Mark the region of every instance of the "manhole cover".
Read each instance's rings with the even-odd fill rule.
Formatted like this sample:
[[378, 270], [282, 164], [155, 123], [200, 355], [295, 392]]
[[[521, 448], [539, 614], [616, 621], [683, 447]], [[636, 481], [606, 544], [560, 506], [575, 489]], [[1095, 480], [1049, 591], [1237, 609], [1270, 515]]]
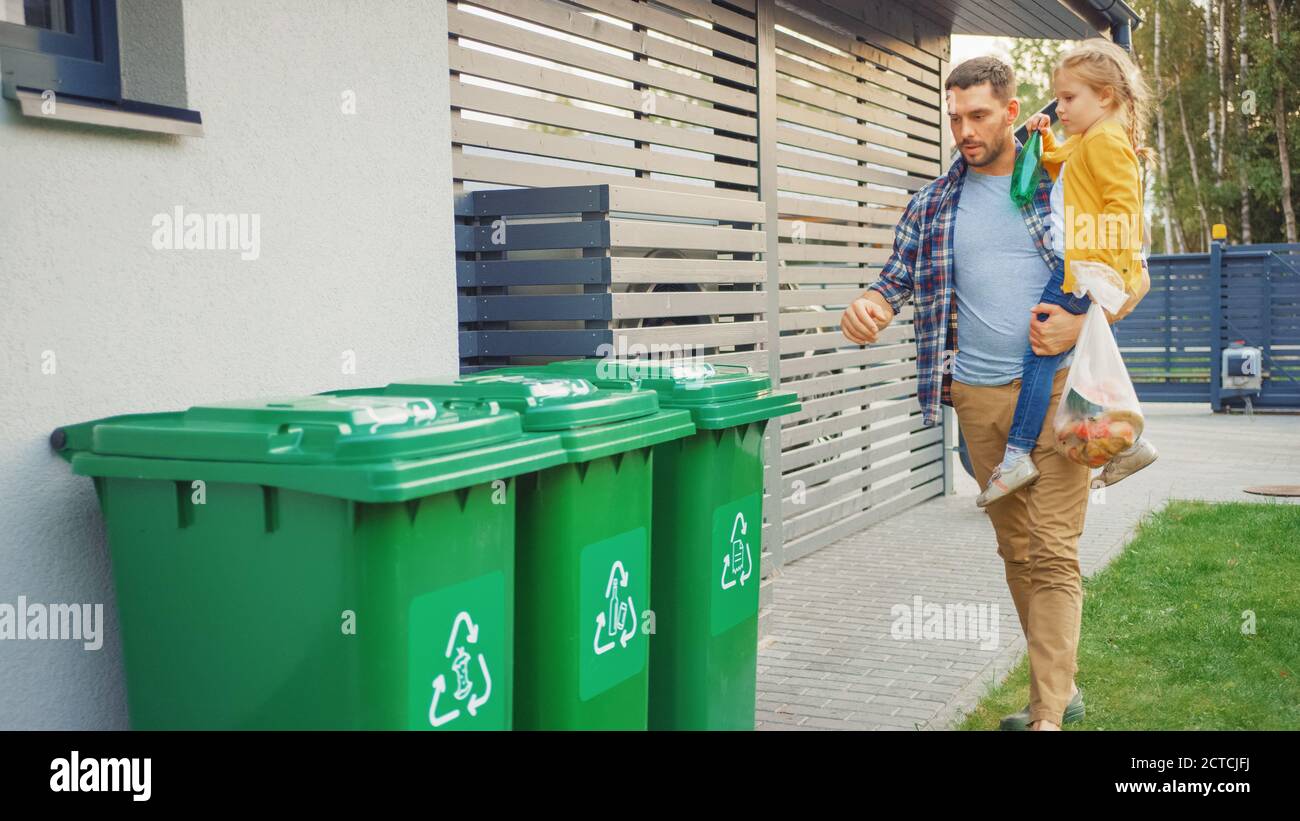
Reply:
[[1258, 495], [1293, 497], [1300, 497], [1300, 485], [1269, 485], [1245, 488], [1245, 492]]

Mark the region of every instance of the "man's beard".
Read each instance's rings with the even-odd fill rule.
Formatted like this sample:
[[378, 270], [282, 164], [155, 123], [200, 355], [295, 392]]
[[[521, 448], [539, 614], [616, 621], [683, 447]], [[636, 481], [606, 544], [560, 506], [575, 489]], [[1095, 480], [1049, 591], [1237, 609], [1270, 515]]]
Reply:
[[968, 164], [973, 167], [979, 168], [992, 164], [998, 160], [1004, 152], [1008, 146], [1009, 143], [1004, 134], [998, 143], [986, 143], [987, 151], [986, 155], [982, 161], [978, 162], [972, 160], [968, 160]]

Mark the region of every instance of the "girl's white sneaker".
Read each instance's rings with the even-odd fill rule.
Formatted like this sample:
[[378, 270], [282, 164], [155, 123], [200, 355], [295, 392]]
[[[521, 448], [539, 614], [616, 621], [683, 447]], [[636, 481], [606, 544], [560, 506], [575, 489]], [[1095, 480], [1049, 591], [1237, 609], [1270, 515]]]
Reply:
[[1004, 474], [1000, 465], [994, 469], [987, 486], [976, 499], [976, 505], [982, 508], [1036, 481], [1041, 475], [1031, 457], [1026, 456], [1013, 463], [1011, 470]]
[[1142, 437], [1131, 448], [1118, 454], [1109, 462], [1105, 464], [1101, 472], [1091, 483], [1092, 488], [1104, 487], [1115, 483], [1146, 467], [1158, 458], [1158, 453], [1155, 447], [1147, 438]]

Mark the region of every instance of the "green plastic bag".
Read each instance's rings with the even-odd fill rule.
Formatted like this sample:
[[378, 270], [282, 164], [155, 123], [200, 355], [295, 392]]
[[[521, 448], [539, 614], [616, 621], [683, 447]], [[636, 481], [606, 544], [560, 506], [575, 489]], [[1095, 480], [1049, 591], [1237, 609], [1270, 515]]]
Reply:
[[1010, 193], [1011, 198], [1018, 206], [1023, 207], [1031, 203], [1038, 186], [1041, 163], [1041, 136], [1037, 130], [1030, 134], [1016, 160], [1012, 175]]

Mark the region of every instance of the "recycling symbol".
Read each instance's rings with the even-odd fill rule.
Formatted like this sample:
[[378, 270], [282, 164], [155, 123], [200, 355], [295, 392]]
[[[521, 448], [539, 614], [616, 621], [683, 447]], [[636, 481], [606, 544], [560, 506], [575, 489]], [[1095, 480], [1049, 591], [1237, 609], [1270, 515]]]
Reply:
[[[476, 716], [479, 708], [490, 699], [492, 685], [488, 665], [482, 653], [478, 653], [478, 668], [481, 672], [484, 689], [481, 695], [473, 694], [472, 658], [465, 645], [475, 645], [478, 641], [478, 628], [467, 611], [461, 611], [454, 620], [444, 656], [451, 661], [451, 667], [456, 679], [456, 688], [450, 695], [457, 702], [467, 702], [464, 707], [470, 716]], [[460, 714], [460, 707], [455, 707], [444, 714], [438, 715], [439, 703], [447, 693], [447, 683], [445, 675], [441, 673], [432, 681], [433, 695], [429, 710], [429, 722], [435, 728], [455, 720]], [[466, 625], [465, 637], [467, 641], [458, 645], [457, 640], [462, 624]]]
[[733, 523], [730, 548], [723, 556], [721, 584], [723, 590], [732, 588], [738, 583], [743, 586], [752, 573], [753, 567], [750, 545], [743, 538], [747, 532], [747, 523], [742, 512], [738, 512]]
[[[602, 655], [617, 646], [626, 647], [629, 641], [635, 636], [637, 622], [634, 602], [629, 592], [624, 601], [620, 597], [620, 590], [625, 591], [629, 583], [629, 575], [622, 562], [616, 560], [612, 565], [605, 593], [608, 608], [596, 615], [596, 627], [593, 645], [596, 655]], [[602, 637], [607, 641], [602, 644]]]

